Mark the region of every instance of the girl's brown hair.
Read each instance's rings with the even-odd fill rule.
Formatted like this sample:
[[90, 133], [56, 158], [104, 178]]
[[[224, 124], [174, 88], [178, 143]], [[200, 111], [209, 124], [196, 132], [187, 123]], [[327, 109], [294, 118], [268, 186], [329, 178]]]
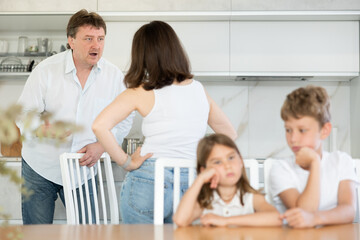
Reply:
[[[198, 145], [197, 150], [197, 173], [199, 174], [202, 168], [206, 168], [206, 164], [209, 156], [213, 148], [217, 145], [222, 145], [234, 149], [239, 155], [242, 160], [243, 160], [239, 150], [234, 142], [228, 136], [221, 134], [212, 134], [201, 139]], [[211, 204], [213, 199], [213, 189], [210, 188], [210, 183], [208, 183], [203, 185], [199, 194], [197, 200], [201, 208], [212, 208]], [[236, 184], [238, 190], [240, 190], [240, 203], [244, 206], [243, 200], [243, 196], [248, 192], [255, 193], [259, 192], [252, 188], [246, 175], [246, 171], [244, 165], [242, 168], [242, 174], [239, 180]]]
[[281, 116], [284, 121], [287, 121], [291, 117], [298, 119], [301, 117], [308, 116], [315, 118], [319, 123], [320, 127], [323, 127], [325, 123], [330, 122], [331, 118], [330, 111], [330, 99], [325, 89], [321, 87], [309, 85], [304, 88], [299, 88], [288, 94], [284, 103], [281, 110]]
[[131, 63], [129, 70], [126, 75], [124, 80], [125, 84], [128, 88], [135, 88], [141, 86], [146, 90], [159, 89], [165, 86], [170, 85], [175, 81], [181, 82], [187, 79], [193, 78], [193, 76], [190, 72], [190, 65], [186, 54], [174, 30], [167, 23], [160, 21], [153, 21], [144, 25], [135, 33], [132, 44]]

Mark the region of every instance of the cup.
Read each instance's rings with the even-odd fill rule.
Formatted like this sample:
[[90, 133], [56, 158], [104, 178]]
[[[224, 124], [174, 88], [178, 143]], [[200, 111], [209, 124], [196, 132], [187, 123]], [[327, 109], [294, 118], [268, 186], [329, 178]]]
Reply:
[[41, 53], [47, 53], [49, 49], [48, 50], [49, 44], [49, 39], [47, 38], [39, 38], [37, 39], [38, 45], [38, 52]]
[[18, 39], [18, 54], [24, 55], [28, 46], [28, 38], [25, 36], [20, 36]]
[[0, 54], [6, 54], [8, 51], [8, 42], [5, 40], [0, 40]]

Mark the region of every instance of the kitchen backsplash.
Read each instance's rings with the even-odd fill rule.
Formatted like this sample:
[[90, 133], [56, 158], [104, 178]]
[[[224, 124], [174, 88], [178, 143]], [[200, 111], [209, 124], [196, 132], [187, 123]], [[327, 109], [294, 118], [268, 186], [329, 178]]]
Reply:
[[[286, 143], [283, 122], [280, 117], [280, 109], [287, 94], [296, 88], [310, 84], [319, 85], [325, 87], [331, 98], [331, 110], [333, 127], [337, 128], [336, 144], [335, 149], [350, 153], [350, 82], [338, 82], [334, 81], [328, 82], [289, 81], [246, 81], [242, 82], [203, 82], [205, 88], [230, 119], [237, 130], [238, 134], [236, 142], [242, 154], [246, 158], [266, 158], [271, 157], [280, 158], [292, 155]], [[16, 102], [21, 93], [25, 81], [16, 79], [0, 80], [0, 108], [4, 108]], [[141, 117], [137, 114], [131, 131], [128, 137], [137, 138], [141, 138]], [[324, 146], [325, 150], [333, 149], [330, 143], [333, 142], [328, 139]], [[209, 127], [208, 134], [213, 131]]]
[[[237, 131], [238, 135], [236, 142], [244, 158], [267, 158], [271, 157], [282, 158], [292, 155], [286, 143], [285, 136], [284, 124], [280, 116], [280, 110], [287, 94], [299, 87], [310, 84], [322, 86], [326, 89], [331, 98], [331, 105], [332, 123], [333, 127], [337, 129], [336, 140], [336, 146], [331, 146], [331, 136], [325, 141], [324, 150], [339, 150], [344, 151], [350, 154], [350, 86], [349, 82], [335, 82], [283, 81], [258, 81], [254, 82], [249, 81], [245, 82], [203, 82], [205, 88], [230, 119]], [[129, 137], [142, 137], [141, 132], [141, 117], [137, 115]], [[213, 131], [208, 127], [208, 134]]]

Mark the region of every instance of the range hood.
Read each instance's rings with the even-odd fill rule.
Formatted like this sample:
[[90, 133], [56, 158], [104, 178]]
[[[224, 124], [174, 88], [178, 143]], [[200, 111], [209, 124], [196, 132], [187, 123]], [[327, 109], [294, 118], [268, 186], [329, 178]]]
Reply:
[[236, 76], [234, 80], [235, 81], [303, 81], [310, 80], [315, 77], [311, 76]]
[[323, 74], [315, 73], [308, 74], [292, 73], [276, 73], [278, 74], [270, 73], [260, 73], [242, 74], [238, 74], [226, 72], [193, 72], [194, 78], [201, 81], [208, 82], [227, 81], [232, 82], [255, 81], [315, 81], [321, 81], [325, 82], [334, 81], [344, 81], [348, 82], [355, 78], [359, 76], [359, 73], [353, 73], [349, 74], [349, 73], [344, 74], [334, 73], [321, 73]]

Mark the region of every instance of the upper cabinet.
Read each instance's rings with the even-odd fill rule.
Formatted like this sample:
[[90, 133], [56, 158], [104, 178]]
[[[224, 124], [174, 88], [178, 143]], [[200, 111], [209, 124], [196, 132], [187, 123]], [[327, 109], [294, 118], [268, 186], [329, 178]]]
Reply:
[[76, 0], [78, 1], [70, 0], [38, 0], [34, 1], [24, 0], [0, 0], [0, 12], [75, 12], [83, 8], [85, 8], [93, 11], [97, 11], [97, 0]]
[[294, 75], [344, 76], [351, 75], [355, 76], [359, 74], [359, 22], [355, 21], [293, 21], [289, 22], [281, 21], [269, 21], [265, 22], [257, 21], [233, 21], [230, 25], [230, 72], [234, 75], [258, 75], [263, 73], [266, 75], [286, 75], [290, 73]]
[[[213, 73], [228, 74], [229, 68], [229, 22], [200, 22], [169, 22], [176, 32], [182, 43], [186, 52], [187, 52], [193, 71], [208, 75], [212, 75]], [[145, 22], [107, 22], [107, 29], [106, 43], [104, 51], [104, 57], [118, 66], [124, 71], [128, 70], [130, 62], [131, 46], [134, 34]]]
[[145, 0], [131, 0], [133, 1], [121, 0], [117, 1], [111, 0], [98, 0], [98, 11], [161, 11], [231, 11], [231, 0], [199, 0], [195, 1], [191, 0], [151, 0], [153, 1]]
[[[50, 32], [45, 37], [65, 36], [66, 25], [72, 14], [82, 8], [98, 12], [107, 23], [108, 29], [104, 56], [125, 71], [129, 68], [132, 38], [136, 30], [142, 25], [153, 20], [163, 20], [173, 26], [183, 44], [191, 63], [195, 76], [214, 76], [234, 79], [238, 76], [342, 76], [347, 80], [359, 75], [359, 36], [360, 0], [320, 0], [316, 1], [302, 0], [271, 0], [267, 1], [257, 0], [248, 1], [240, 0], [201, 0], [197, 1], [185, 0], [135, 0], [131, 1], [119, 0], [81, 0], [77, 1], [63, 0], [40, 0], [33, 2], [26, 0], [0, 0], [0, 31], [4, 33], [11, 32], [28, 36], [32, 34], [42, 36]], [[17, 42], [17, 37], [8, 41]], [[67, 41], [60, 39], [59, 45]]]
[[253, 0], [249, 1], [239, 0], [232, 0], [232, 10], [235, 11], [326, 11], [337, 10], [335, 11], [344, 10], [360, 10], [360, 0], [318, 0], [314, 1], [304, 0], [266, 0], [268, 1], [260, 0]]

